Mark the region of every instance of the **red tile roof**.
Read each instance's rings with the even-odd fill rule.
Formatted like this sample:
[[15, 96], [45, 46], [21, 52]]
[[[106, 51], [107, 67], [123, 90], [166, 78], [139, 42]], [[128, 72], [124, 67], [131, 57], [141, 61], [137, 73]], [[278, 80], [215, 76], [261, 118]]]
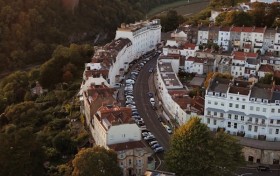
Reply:
[[249, 53], [246, 52], [234, 51], [232, 55], [234, 56], [234, 59], [239, 60], [245, 60], [247, 56], [248, 57], [253, 58], [257, 58], [258, 54], [257, 53], [253, 53], [249, 52]]
[[146, 148], [146, 146], [140, 141], [134, 141], [130, 142], [120, 143], [116, 144], [108, 145], [109, 148], [115, 151], [121, 151], [133, 149], [142, 148]]
[[266, 29], [264, 26], [264, 28], [260, 27], [256, 27], [253, 31], [253, 32], [258, 33], [264, 33]]
[[242, 27], [232, 27], [231, 30], [233, 32], [242, 32]]
[[273, 66], [269, 65], [261, 65], [259, 69], [259, 71], [265, 72], [269, 72], [273, 73], [274, 69], [273, 70]]
[[280, 71], [279, 70], [275, 70], [277, 71], [274, 71], [274, 76], [278, 78], [280, 78]]
[[243, 27], [242, 32], [251, 32], [255, 29], [253, 27]]
[[187, 43], [184, 45], [184, 49], [190, 49], [194, 50], [196, 45], [191, 43]]

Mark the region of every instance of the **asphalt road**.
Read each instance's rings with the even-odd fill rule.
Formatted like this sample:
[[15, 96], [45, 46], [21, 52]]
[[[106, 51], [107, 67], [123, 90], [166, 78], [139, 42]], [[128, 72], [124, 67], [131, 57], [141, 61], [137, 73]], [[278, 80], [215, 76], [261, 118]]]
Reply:
[[145, 65], [140, 71], [135, 84], [134, 87], [134, 97], [137, 107], [139, 114], [143, 119], [145, 123], [148, 130], [152, 132], [161, 146], [166, 150], [169, 148], [169, 139], [170, 137], [166, 130], [162, 125], [157, 118], [159, 116], [158, 115], [155, 110], [153, 110], [147, 94], [150, 90], [149, 89], [149, 83], [151, 84], [151, 82], [149, 82], [149, 76], [150, 77], [152, 73], [148, 72], [150, 68], [155, 68], [156, 64], [157, 58], [153, 58], [148, 62]]
[[243, 167], [245, 168], [239, 168], [237, 172], [236, 171], [236, 176], [280, 176], [280, 170], [278, 169], [272, 169], [269, 171], [259, 171], [255, 168]]

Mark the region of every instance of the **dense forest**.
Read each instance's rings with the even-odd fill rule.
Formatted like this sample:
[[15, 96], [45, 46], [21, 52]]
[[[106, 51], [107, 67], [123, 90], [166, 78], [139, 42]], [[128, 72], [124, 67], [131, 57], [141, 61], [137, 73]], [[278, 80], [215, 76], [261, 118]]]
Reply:
[[29, 64], [41, 63], [51, 58], [51, 54], [58, 44], [62, 44], [67, 45], [71, 43], [95, 43], [106, 40], [110, 40], [114, 37], [116, 28], [123, 22], [132, 22], [143, 18], [145, 13], [150, 9], [160, 4], [171, 2], [177, 0], [123, 0], [111, 1], [91, 0], [14, 0], [0, 0], [0, 71], [11, 70], [17, 69]]
[[[1, 79], [0, 88], [0, 175], [71, 175], [72, 171], [77, 169], [71, 163], [80, 148], [90, 145], [89, 140], [89, 134], [84, 126], [84, 118], [79, 109], [79, 99], [76, 95], [80, 87], [82, 73], [85, 62], [89, 62], [94, 52], [92, 44], [102, 44], [113, 39], [117, 27], [123, 22], [132, 22], [143, 18], [146, 12], [151, 8], [162, 3], [170, 2], [175, 0], [120, 0], [112, 1], [90, 0], [0, 0], [0, 72], [18, 70]], [[42, 93], [38, 94], [32, 93], [31, 88], [42, 85]], [[31, 64], [31, 68], [28, 72], [20, 69]], [[32, 67], [38, 63], [41, 67]]]

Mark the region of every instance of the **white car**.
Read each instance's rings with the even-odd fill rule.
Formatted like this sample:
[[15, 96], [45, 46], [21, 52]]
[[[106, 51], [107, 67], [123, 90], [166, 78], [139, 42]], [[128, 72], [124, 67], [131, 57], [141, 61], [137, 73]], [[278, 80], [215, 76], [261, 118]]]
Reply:
[[136, 108], [136, 106], [130, 104], [125, 106], [128, 107], [132, 109]]
[[155, 105], [155, 101], [154, 98], [150, 98], [150, 102], [152, 105], [153, 107]]
[[155, 139], [154, 135], [149, 135], [145, 137], [144, 136], [144, 140], [148, 140]]
[[134, 99], [134, 97], [129, 95], [127, 95], [126, 98], [129, 99]]
[[124, 82], [130, 84], [134, 84], [136, 82], [132, 79], [128, 79]]
[[169, 134], [172, 134], [172, 130], [171, 129], [168, 125], [164, 125], [165, 128]]

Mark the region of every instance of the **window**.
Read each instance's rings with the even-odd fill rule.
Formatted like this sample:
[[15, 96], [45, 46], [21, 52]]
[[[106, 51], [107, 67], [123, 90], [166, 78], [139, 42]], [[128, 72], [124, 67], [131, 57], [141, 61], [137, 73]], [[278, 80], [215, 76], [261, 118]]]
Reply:
[[241, 116], [241, 121], [244, 121], [244, 116]]
[[222, 113], [220, 113], [220, 117], [224, 117], [224, 114]]
[[273, 121], [275, 120], [271, 119], [270, 120], [270, 124], [273, 124]]
[[233, 99], [233, 97], [230, 97], [230, 99]]
[[234, 127], [236, 130], [237, 126], [237, 123], [234, 123]]
[[235, 115], [234, 118], [236, 120], [238, 120], [238, 115]]
[[275, 134], [279, 134], [279, 129], [276, 129]]
[[215, 124], [213, 125], [216, 125], [217, 121], [215, 119], [213, 123]]
[[207, 115], [211, 115], [211, 111], [207, 111]]
[[242, 101], [246, 101], [245, 97], [244, 99], [243, 97]]
[[237, 102], [239, 99], [240, 98], [236, 98]]
[[271, 113], [274, 113], [275, 111], [275, 109], [273, 107], [271, 110]]
[[228, 114], [228, 118], [231, 119], [231, 114]]
[[256, 107], [256, 111], [260, 111], [260, 107]]
[[217, 112], [214, 112], [214, 116], [217, 116]]
[[250, 110], [254, 110], [254, 107], [252, 106], [250, 106]]
[[231, 122], [228, 122], [228, 126], [230, 129], [231, 125]]
[[258, 130], [258, 126], [254, 126], [254, 132], [257, 132]]
[[278, 109], [278, 113], [280, 113], [280, 109]]
[[266, 108], [263, 108], [263, 112], [266, 112]]
[[258, 123], [258, 118], [256, 118], [255, 121], [255, 123]]
[[236, 103], [235, 108], [239, 108], [239, 104], [237, 104]]
[[252, 129], [252, 125], [249, 125], [248, 127], [248, 131], [251, 131]]
[[261, 122], [263, 124], [265, 124], [265, 119], [262, 119]]
[[[222, 101], [221, 106], [224, 106], [224, 103]], [[279, 110], [280, 110], [280, 109], [279, 108]]]
[[231, 103], [229, 103], [229, 107], [232, 107], [233, 104]]
[[252, 122], [252, 117], [249, 117], [248, 121]]
[[245, 109], [245, 105], [242, 105], [242, 109]]
[[211, 104], [211, 102], [212, 101], [208, 100], [208, 104]]
[[216, 105], [218, 105], [218, 102], [213, 103]]
[[129, 159], [129, 165], [133, 164], [132, 163], [131, 159]]
[[210, 118], [207, 118], [207, 123], [210, 124]]
[[280, 124], [280, 120], [277, 120], [277, 124]]

